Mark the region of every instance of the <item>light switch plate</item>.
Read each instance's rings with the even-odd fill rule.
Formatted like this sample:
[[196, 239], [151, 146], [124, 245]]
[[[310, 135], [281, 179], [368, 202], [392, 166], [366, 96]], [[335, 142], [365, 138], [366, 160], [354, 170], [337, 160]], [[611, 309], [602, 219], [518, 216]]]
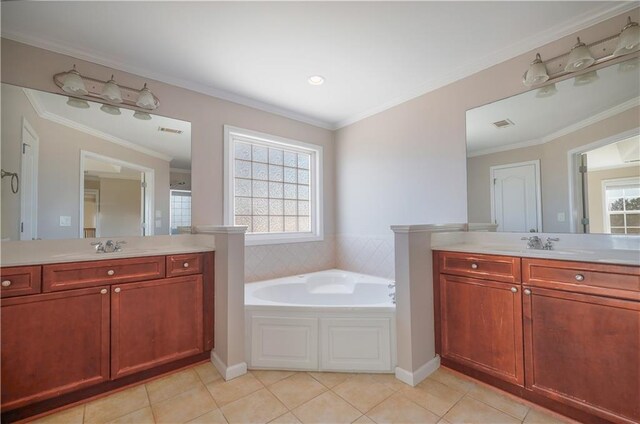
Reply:
[[71, 217], [69, 216], [60, 216], [60, 226], [63, 227], [67, 227], [71, 226]]
[[161, 228], [162, 224], [162, 220], [158, 219], [156, 220], [155, 221], [155, 228]]
[[565, 222], [565, 213], [563, 212], [559, 212], [557, 215], [557, 221], [560, 222]]

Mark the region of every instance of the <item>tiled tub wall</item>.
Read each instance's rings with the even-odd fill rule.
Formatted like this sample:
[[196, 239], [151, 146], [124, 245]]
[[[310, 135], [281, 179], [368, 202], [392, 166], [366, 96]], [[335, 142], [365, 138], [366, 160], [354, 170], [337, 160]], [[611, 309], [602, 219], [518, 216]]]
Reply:
[[338, 268], [346, 270], [380, 277], [395, 279], [394, 238], [391, 233], [389, 236], [358, 236], [340, 235], [336, 236], [336, 264]]

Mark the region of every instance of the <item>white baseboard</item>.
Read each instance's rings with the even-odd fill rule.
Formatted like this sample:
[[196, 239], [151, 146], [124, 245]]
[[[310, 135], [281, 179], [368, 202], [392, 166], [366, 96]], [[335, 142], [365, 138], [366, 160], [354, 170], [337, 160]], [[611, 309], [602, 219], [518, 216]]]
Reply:
[[440, 358], [438, 354], [432, 359], [424, 364], [415, 371], [414, 372], [408, 371], [399, 367], [396, 367], [395, 372], [395, 377], [401, 381], [412, 386], [415, 386], [425, 379], [434, 372], [440, 367]]
[[246, 362], [244, 362], [230, 366], [227, 366], [217, 355], [214, 350], [211, 353], [211, 360], [213, 364], [218, 371], [224, 379], [226, 381], [236, 378], [247, 373], [247, 366]]

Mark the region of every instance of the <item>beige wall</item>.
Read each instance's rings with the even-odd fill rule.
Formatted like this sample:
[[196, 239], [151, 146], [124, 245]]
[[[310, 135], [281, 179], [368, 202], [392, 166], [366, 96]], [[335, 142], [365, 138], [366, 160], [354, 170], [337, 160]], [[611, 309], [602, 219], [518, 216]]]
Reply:
[[[569, 206], [569, 182], [568, 151], [575, 149], [639, 127], [640, 123], [640, 108], [636, 107], [553, 140], [545, 144], [468, 158], [467, 163], [467, 174], [469, 222], [490, 222], [491, 217], [489, 168], [492, 166], [532, 160], [541, 160], [542, 221], [544, 232], [571, 232], [569, 216], [572, 212]], [[565, 222], [559, 222], [557, 217], [560, 212], [565, 213]], [[592, 227], [591, 232], [603, 232], [595, 230], [599, 227]]]
[[588, 214], [590, 226], [589, 228], [592, 233], [604, 233], [604, 212], [603, 199], [602, 182], [605, 180], [635, 177], [640, 177], [640, 165], [636, 165], [627, 167], [603, 170], [587, 171], [588, 200]]
[[[80, 185], [79, 171], [80, 167], [80, 151], [84, 150], [154, 169], [155, 173], [155, 209], [162, 212], [162, 227], [154, 229], [157, 234], [169, 234], [169, 163], [164, 161], [112, 143], [40, 117], [37, 114], [21, 88], [14, 86], [2, 84], [2, 167], [11, 165], [10, 169], [16, 168], [20, 162], [20, 146], [22, 122], [23, 116], [32, 125], [39, 138], [38, 191], [38, 237], [45, 239], [75, 238], [79, 236], [79, 225]], [[2, 237], [17, 239], [17, 231], [19, 219], [19, 204], [15, 215], [13, 203], [20, 201], [17, 195], [11, 196], [11, 202], [4, 201], [6, 184], [3, 180]], [[60, 216], [71, 216], [71, 226], [63, 227], [59, 225]], [[12, 205], [4, 207], [7, 202]]]
[[[570, 35], [533, 51], [521, 55], [336, 131], [336, 178], [339, 182], [337, 192], [337, 234], [369, 235], [390, 234], [389, 225], [399, 224], [466, 222], [467, 218], [465, 116], [466, 110], [526, 91], [521, 81], [522, 75], [537, 52], [548, 58], [564, 53], [575, 43], [575, 35]], [[638, 20], [639, 10], [635, 8], [632, 12], [608, 20], [579, 32], [583, 39], [595, 40], [607, 37], [620, 31], [628, 15]], [[563, 175], [554, 175], [549, 183], [566, 185]], [[550, 210], [559, 209], [559, 205], [550, 204]]]
[[[179, 171], [171, 170], [170, 175], [170, 182], [172, 189], [183, 190], [191, 190], [192, 183], [191, 182], [191, 172], [185, 171]], [[176, 185], [174, 188], [173, 185], [177, 183], [180, 182], [184, 182], [184, 185]]]
[[141, 235], [141, 180], [136, 180], [105, 178], [100, 178], [100, 210], [99, 215], [100, 237], [118, 237], [130, 235]]

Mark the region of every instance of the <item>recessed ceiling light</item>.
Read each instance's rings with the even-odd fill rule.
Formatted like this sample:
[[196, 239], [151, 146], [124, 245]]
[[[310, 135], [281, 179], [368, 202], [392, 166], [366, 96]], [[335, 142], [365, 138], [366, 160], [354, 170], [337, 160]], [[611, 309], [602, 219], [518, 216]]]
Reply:
[[308, 83], [312, 85], [322, 85], [325, 81], [324, 77], [323, 77], [319, 75], [313, 75], [308, 78]]

